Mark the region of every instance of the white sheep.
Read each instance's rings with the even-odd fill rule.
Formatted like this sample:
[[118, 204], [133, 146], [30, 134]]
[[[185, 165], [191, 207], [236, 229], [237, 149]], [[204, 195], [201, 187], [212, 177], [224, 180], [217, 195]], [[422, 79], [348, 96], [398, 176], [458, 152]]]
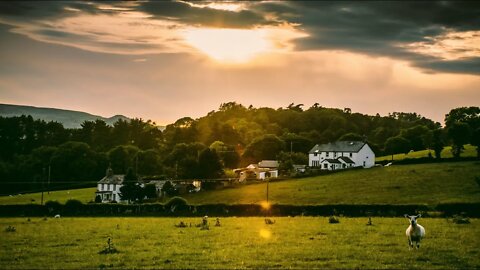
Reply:
[[422, 216], [420, 214], [416, 216], [410, 216], [406, 214], [404, 216], [410, 220], [410, 226], [408, 227], [406, 231], [406, 235], [408, 240], [409, 248], [413, 248], [414, 246], [414, 242], [415, 242], [417, 250], [420, 246], [420, 243], [421, 239], [425, 237], [425, 231], [424, 227], [418, 224], [416, 219]]
[[55, 218], [60, 218], [60, 215], [58, 214], [53, 217]]

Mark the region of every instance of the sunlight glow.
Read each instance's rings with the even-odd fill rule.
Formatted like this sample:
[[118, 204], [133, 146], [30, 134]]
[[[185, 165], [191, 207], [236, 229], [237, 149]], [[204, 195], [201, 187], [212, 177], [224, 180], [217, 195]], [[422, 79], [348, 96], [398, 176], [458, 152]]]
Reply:
[[266, 201], [262, 201], [260, 204], [263, 209], [265, 210], [269, 210], [271, 208], [271, 204], [270, 203]]
[[185, 36], [187, 42], [202, 52], [214, 59], [221, 62], [247, 62], [258, 54], [265, 53], [274, 48], [273, 45], [267, 39], [265, 31], [261, 29], [254, 29], [250, 30], [244, 29], [223, 29], [209, 28], [197, 29], [199, 28], [186, 31]]
[[263, 229], [261, 229], [259, 233], [262, 238], [267, 239], [271, 238], [272, 234], [269, 230]]
[[470, 31], [456, 32], [452, 31], [442, 35], [428, 38], [428, 41], [416, 42], [407, 45], [408, 49], [413, 52], [438, 57], [447, 60], [455, 60], [465, 58], [476, 57], [480, 57], [480, 31]]
[[245, 9], [245, 5], [244, 3], [226, 2], [219, 2], [199, 3], [195, 3], [186, 1], [184, 2], [193, 7], [202, 8], [209, 8], [213, 9], [230, 11], [234, 12], [238, 12]]

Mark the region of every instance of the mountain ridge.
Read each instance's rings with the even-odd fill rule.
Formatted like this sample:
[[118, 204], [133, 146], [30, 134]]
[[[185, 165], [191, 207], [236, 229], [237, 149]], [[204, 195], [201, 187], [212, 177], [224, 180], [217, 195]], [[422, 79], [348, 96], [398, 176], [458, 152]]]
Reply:
[[86, 112], [71, 110], [54, 108], [30, 106], [26, 105], [6, 104], [0, 103], [0, 116], [5, 117], [11, 117], [25, 115], [31, 115], [35, 119], [43, 120], [48, 122], [52, 121], [60, 123], [66, 128], [80, 128], [82, 123], [86, 121], [104, 120], [108, 125], [113, 125], [117, 120], [122, 119], [128, 121], [131, 119], [123, 115], [115, 115], [111, 117], [105, 117], [88, 113]]

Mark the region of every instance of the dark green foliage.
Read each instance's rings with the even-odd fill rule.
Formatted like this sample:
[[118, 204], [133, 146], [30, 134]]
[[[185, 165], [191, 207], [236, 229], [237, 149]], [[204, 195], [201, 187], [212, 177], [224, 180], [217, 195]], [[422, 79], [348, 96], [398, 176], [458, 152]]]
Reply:
[[172, 213], [179, 212], [184, 212], [189, 210], [190, 208], [187, 201], [184, 198], [180, 197], [172, 197], [165, 205], [165, 209], [171, 211]]
[[479, 137], [480, 133], [480, 107], [475, 107], [462, 107], [451, 110], [445, 117], [445, 122], [449, 137], [452, 141], [452, 153], [455, 157], [459, 157], [463, 149], [463, 144], [470, 143], [475, 146], [477, 146], [477, 156], [480, 157], [480, 147], [479, 149], [480, 141]]
[[464, 148], [463, 145], [469, 142], [470, 135], [471, 131], [469, 126], [465, 123], [461, 122], [453, 122], [453, 123], [449, 125], [447, 130], [449, 136], [452, 140], [452, 153], [455, 158], [461, 157], [460, 156], [460, 155]]
[[205, 179], [212, 179], [219, 178], [223, 173], [223, 167], [215, 150], [214, 149], [206, 148], [200, 152], [199, 156], [198, 165], [198, 176]]
[[123, 185], [120, 189], [120, 197], [124, 200], [128, 201], [129, 202], [142, 201], [144, 197], [144, 192], [143, 188], [139, 185], [138, 180], [138, 179], [132, 168], [127, 169], [127, 173], [124, 177]]
[[443, 149], [445, 145], [444, 140], [444, 133], [442, 129], [436, 129], [432, 131], [432, 139], [430, 147], [431, 148], [435, 151], [435, 157], [438, 159], [442, 158], [441, 157], [441, 152]]
[[[440, 125], [415, 113], [394, 112], [386, 116], [371, 116], [353, 112], [348, 108], [342, 109], [326, 108], [317, 103], [307, 109], [301, 104], [291, 104], [279, 109], [246, 107], [235, 102], [227, 102], [205, 116], [197, 119], [182, 117], [161, 132], [154, 122], [138, 119], [127, 120], [120, 119], [111, 126], [102, 120], [86, 121], [77, 129], [65, 129], [60, 123], [35, 120], [30, 116], [12, 117], [0, 117], [0, 193], [5, 194], [70, 186], [88, 186], [102, 178], [107, 167], [111, 165], [116, 174], [125, 174], [128, 167], [133, 167], [136, 174], [144, 176], [164, 175], [169, 178], [180, 179], [193, 179], [206, 175], [200, 164], [200, 153], [210, 145], [216, 152], [223, 167], [231, 169], [266, 159], [275, 159], [280, 152], [307, 153], [314, 144], [342, 140], [366, 140], [377, 155], [383, 155], [382, 151], [392, 152], [392, 146], [386, 144], [389, 138], [405, 137], [410, 143], [408, 151], [427, 147], [434, 150], [451, 143], [441, 135], [446, 134]], [[456, 155], [460, 154], [462, 141], [476, 145], [480, 156], [480, 124], [478, 107], [463, 107], [451, 110], [445, 119], [446, 125]], [[468, 124], [469, 132], [456, 131], [455, 123]], [[406, 149], [394, 150], [400, 154]], [[49, 185], [48, 178], [49, 167], [51, 172]], [[291, 168], [285, 160], [285, 168]], [[437, 159], [440, 152], [436, 150]]]
[[393, 156], [394, 154], [403, 153], [407, 153], [409, 152], [411, 148], [410, 146], [410, 142], [406, 139], [400, 136], [396, 136], [388, 139], [385, 144], [385, 153], [388, 154], [392, 155], [392, 159], [393, 161]]
[[62, 207], [62, 206], [59, 202], [55, 201], [48, 201], [45, 203], [45, 207], [48, 211], [48, 213], [59, 213], [61, 211]]
[[174, 196], [178, 194], [178, 192], [173, 185], [171, 181], [166, 181], [161, 190], [163, 193], [169, 196]]
[[101, 203], [102, 201], [100, 194], [99, 196], [98, 194], [95, 198], [95, 203]]
[[275, 159], [278, 154], [283, 150], [285, 150], [285, 142], [278, 137], [272, 134], [268, 134], [256, 138], [252, 143], [248, 145], [243, 155], [244, 157], [253, 159], [254, 161], [258, 162], [262, 160], [271, 160]]
[[75, 214], [80, 210], [83, 205], [83, 204], [81, 201], [73, 199], [66, 201], [64, 207], [64, 213], [69, 214]]
[[156, 187], [154, 184], [146, 184], [144, 188], [144, 194], [146, 198], [150, 199], [157, 198], [157, 194]]

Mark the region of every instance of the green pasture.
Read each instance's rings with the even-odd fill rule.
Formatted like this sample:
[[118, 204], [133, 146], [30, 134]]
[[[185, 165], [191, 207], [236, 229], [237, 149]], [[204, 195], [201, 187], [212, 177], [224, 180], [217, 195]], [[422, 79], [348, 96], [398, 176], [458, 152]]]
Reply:
[[[443, 219], [418, 219], [426, 229], [426, 236], [419, 250], [409, 250], [405, 233], [409, 222], [404, 218], [372, 218], [373, 226], [366, 226], [367, 218], [340, 218], [340, 224], [329, 224], [326, 217], [297, 217], [273, 218], [277, 223], [267, 226], [262, 218], [221, 218], [221, 227], [214, 227], [214, 218], [210, 217], [210, 230], [202, 230], [194, 225], [201, 222], [199, 218], [66, 218], [44, 220], [40, 218], [0, 218], [1, 238], [0, 269], [73, 269], [166, 268], [171, 269], [240, 268], [244, 269], [273, 268], [336, 268], [351, 269], [356, 268], [435, 269], [458, 268], [480, 268], [480, 223], [478, 219], [471, 220], [471, 224], [458, 225]], [[99, 254], [107, 245], [107, 238], [112, 238], [113, 245], [119, 252], [114, 254]], [[181, 221], [193, 226], [185, 228], [174, 227]], [[3, 229], [9, 226], [15, 227], [16, 232], [7, 232]]]
[[[480, 186], [475, 182], [475, 177], [480, 177], [480, 162], [462, 162], [459, 163], [425, 164], [382, 167], [339, 172], [329, 175], [275, 182], [269, 183], [269, 201], [273, 203], [302, 205], [335, 204], [424, 204], [435, 205], [441, 203], [464, 202], [480, 202]], [[207, 191], [184, 196], [191, 204], [225, 203], [229, 204], [260, 203], [266, 199], [266, 183], [260, 183], [213, 191]]]
[[[433, 150], [425, 149], [427, 150], [415, 151], [405, 154], [397, 154], [393, 155], [393, 160], [402, 160], [407, 158], [411, 159], [428, 157], [429, 152], [435, 158], [435, 153]], [[476, 157], [477, 155], [476, 147], [469, 144], [464, 146], [465, 150], [462, 152], [461, 157]], [[441, 155], [442, 158], [452, 158], [453, 156], [451, 151], [452, 147], [448, 146], [443, 148]], [[386, 156], [382, 156], [375, 159], [376, 162], [387, 160], [389, 161], [392, 160], [392, 155], [388, 155]]]
[[[480, 202], [480, 187], [474, 179], [480, 176], [480, 162], [457, 162], [453, 163], [423, 164], [394, 166], [338, 172], [330, 175], [269, 182], [269, 201], [273, 203], [303, 205], [334, 204], [426, 204], [433, 205], [441, 203], [464, 202]], [[208, 204], [215, 203], [238, 204], [260, 203], [266, 199], [266, 182], [251, 184], [242, 184], [234, 187], [212, 191], [204, 191], [194, 194], [183, 194], [190, 204]], [[44, 193], [44, 201], [55, 200], [63, 203], [69, 199], [76, 199], [86, 203], [94, 199], [95, 188], [55, 191], [49, 194]], [[40, 203], [40, 193], [0, 197], [0, 204], [19, 204]]]
[[[74, 199], [79, 200], [85, 203], [89, 202], [94, 200], [96, 188], [82, 188], [84, 189], [61, 190], [58, 191], [44, 192], [44, 203], [47, 201], [57, 201], [64, 204], [67, 200]], [[41, 192], [37, 193], [33, 193], [17, 194], [9, 196], [0, 196], [0, 205], [11, 204], [41, 204]]]

